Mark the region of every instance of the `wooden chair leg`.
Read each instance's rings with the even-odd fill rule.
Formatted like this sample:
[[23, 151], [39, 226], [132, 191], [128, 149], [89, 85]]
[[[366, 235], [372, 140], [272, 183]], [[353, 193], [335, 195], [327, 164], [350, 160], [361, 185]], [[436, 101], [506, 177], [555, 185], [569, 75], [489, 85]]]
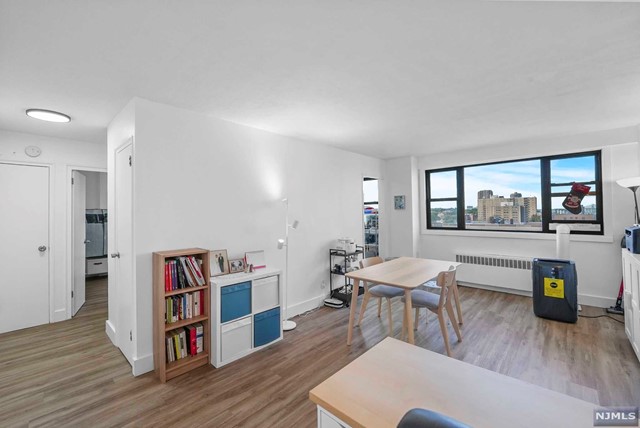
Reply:
[[[391, 298], [386, 298], [388, 309], [388, 313], [389, 331], [389, 337], [392, 337], [393, 335], [393, 330], [392, 311]], [[380, 301], [382, 300], [381, 298]]]
[[363, 303], [362, 301], [359, 317], [356, 325], [358, 325], [359, 326], [363, 318], [364, 313], [367, 305], [371, 296], [368, 290], [369, 289], [366, 289], [363, 298]]
[[457, 313], [458, 315], [458, 324], [462, 325], [463, 324], [463, 320], [461, 306], [460, 304], [459, 293], [457, 285], [457, 281], [454, 281], [452, 289], [453, 289], [453, 295], [455, 300]]
[[451, 352], [448, 335], [447, 328], [443, 313], [442, 308], [440, 308], [437, 313], [438, 318], [440, 325], [444, 341], [446, 351], [448, 356], [451, 357]]
[[457, 321], [455, 317], [453, 307], [450, 300], [445, 305], [447, 312], [458, 339], [458, 343], [462, 341], [462, 337], [460, 329]]
[[382, 299], [383, 298], [378, 298], [378, 316], [380, 319], [381, 315]]
[[406, 312], [403, 311], [402, 329], [401, 340], [403, 341], [405, 340], [406, 324]]
[[417, 330], [418, 328], [419, 316], [419, 309], [417, 306], [415, 309], [415, 310], [414, 330], [418, 331]]

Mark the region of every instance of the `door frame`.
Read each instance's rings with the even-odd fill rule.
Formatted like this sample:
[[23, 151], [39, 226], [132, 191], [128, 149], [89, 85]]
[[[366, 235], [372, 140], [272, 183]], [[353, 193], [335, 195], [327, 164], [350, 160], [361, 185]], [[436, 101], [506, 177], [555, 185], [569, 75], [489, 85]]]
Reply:
[[0, 160], [0, 163], [13, 165], [28, 166], [43, 167], [47, 168], [49, 185], [48, 194], [48, 234], [47, 238], [48, 256], [48, 289], [49, 311], [49, 323], [64, 320], [62, 319], [56, 319], [54, 280], [54, 266], [52, 252], [52, 248], [56, 249], [53, 243], [54, 218], [53, 218], [55, 193], [54, 192], [55, 187], [53, 182], [54, 180], [53, 173], [55, 168], [53, 164], [49, 163], [42, 163], [6, 160]]
[[[366, 178], [372, 179], [378, 181], [378, 215], [379, 221], [383, 210], [383, 198], [381, 189], [382, 179], [379, 174], [365, 174], [361, 174], [360, 187], [361, 204], [360, 205], [360, 216], [361, 232], [360, 236], [362, 240], [362, 245], [366, 248], [365, 238], [364, 215], [363, 209], [365, 202], [364, 197], [364, 193], [363, 184]], [[386, 251], [383, 251], [382, 247], [380, 243], [381, 239], [381, 231], [379, 226], [378, 229], [378, 255], [383, 258], [387, 255]], [[366, 250], [364, 255], [363, 253], [363, 259], [366, 254]]]
[[66, 303], [66, 319], [71, 319], [73, 316], [73, 310], [71, 293], [74, 288], [74, 280], [73, 276], [74, 272], [73, 249], [73, 188], [71, 183], [73, 171], [84, 172], [101, 172], [108, 173], [106, 168], [100, 168], [84, 166], [68, 165], [66, 173], [66, 196], [67, 200], [66, 207], [66, 258], [67, 262], [65, 267], [66, 271], [65, 277], [66, 281], [65, 291], [66, 295], [65, 301]]

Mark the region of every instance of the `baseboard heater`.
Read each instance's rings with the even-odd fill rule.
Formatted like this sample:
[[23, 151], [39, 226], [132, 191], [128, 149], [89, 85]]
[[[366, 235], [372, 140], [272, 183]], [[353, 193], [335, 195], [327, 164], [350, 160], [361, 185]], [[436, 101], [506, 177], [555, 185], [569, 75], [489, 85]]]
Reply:
[[456, 262], [467, 264], [513, 269], [532, 270], [532, 258], [505, 255], [483, 254], [456, 254]]
[[532, 258], [519, 256], [480, 253], [472, 254], [467, 252], [455, 254], [457, 262], [462, 263], [456, 276], [460, 283], [465, 283], [472, 286], [475, 285], [493, 288], [517, 290], [531, 293], [531, 281]]

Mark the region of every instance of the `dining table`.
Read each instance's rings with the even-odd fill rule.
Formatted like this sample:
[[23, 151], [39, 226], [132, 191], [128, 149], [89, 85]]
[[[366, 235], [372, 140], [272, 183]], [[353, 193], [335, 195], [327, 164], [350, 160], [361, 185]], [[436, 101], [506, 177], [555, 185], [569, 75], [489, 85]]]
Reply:
[[[351, 345], [353, 333], [360, 282], [365, 281], [371, 284], [380, 284], [398, 287], [404, 289], [405, 303], [404, 311], [408, 329], [408, 340], [409, 344], [415, 344], [411, 299], [411, 291], [437, 276], [441, 272], [449, 270], [451, 266], [458, 267], [461, 263], [449, 261], [410, 257], [400, 257], [389, 261], [347, 273], [345, 276], [353, 280], [353, 285], [350, 308], [347, 341], [347, 345]], [[453, 291], [460, 320], [462, 320], [456, 286]]]

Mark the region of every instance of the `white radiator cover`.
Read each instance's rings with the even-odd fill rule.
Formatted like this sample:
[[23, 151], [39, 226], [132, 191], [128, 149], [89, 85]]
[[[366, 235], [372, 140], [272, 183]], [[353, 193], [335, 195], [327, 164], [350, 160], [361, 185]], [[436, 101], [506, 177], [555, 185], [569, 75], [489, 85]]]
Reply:
[[533, 259], [529, 257], [493, 254], [467, 253], [456, 254], [456, 261], [462, 263], [457, 272], [456, 276], [459, 282], [491, 287], [517, 290], [529, 293], [532, 293], [532, 278], [531, 268]]

